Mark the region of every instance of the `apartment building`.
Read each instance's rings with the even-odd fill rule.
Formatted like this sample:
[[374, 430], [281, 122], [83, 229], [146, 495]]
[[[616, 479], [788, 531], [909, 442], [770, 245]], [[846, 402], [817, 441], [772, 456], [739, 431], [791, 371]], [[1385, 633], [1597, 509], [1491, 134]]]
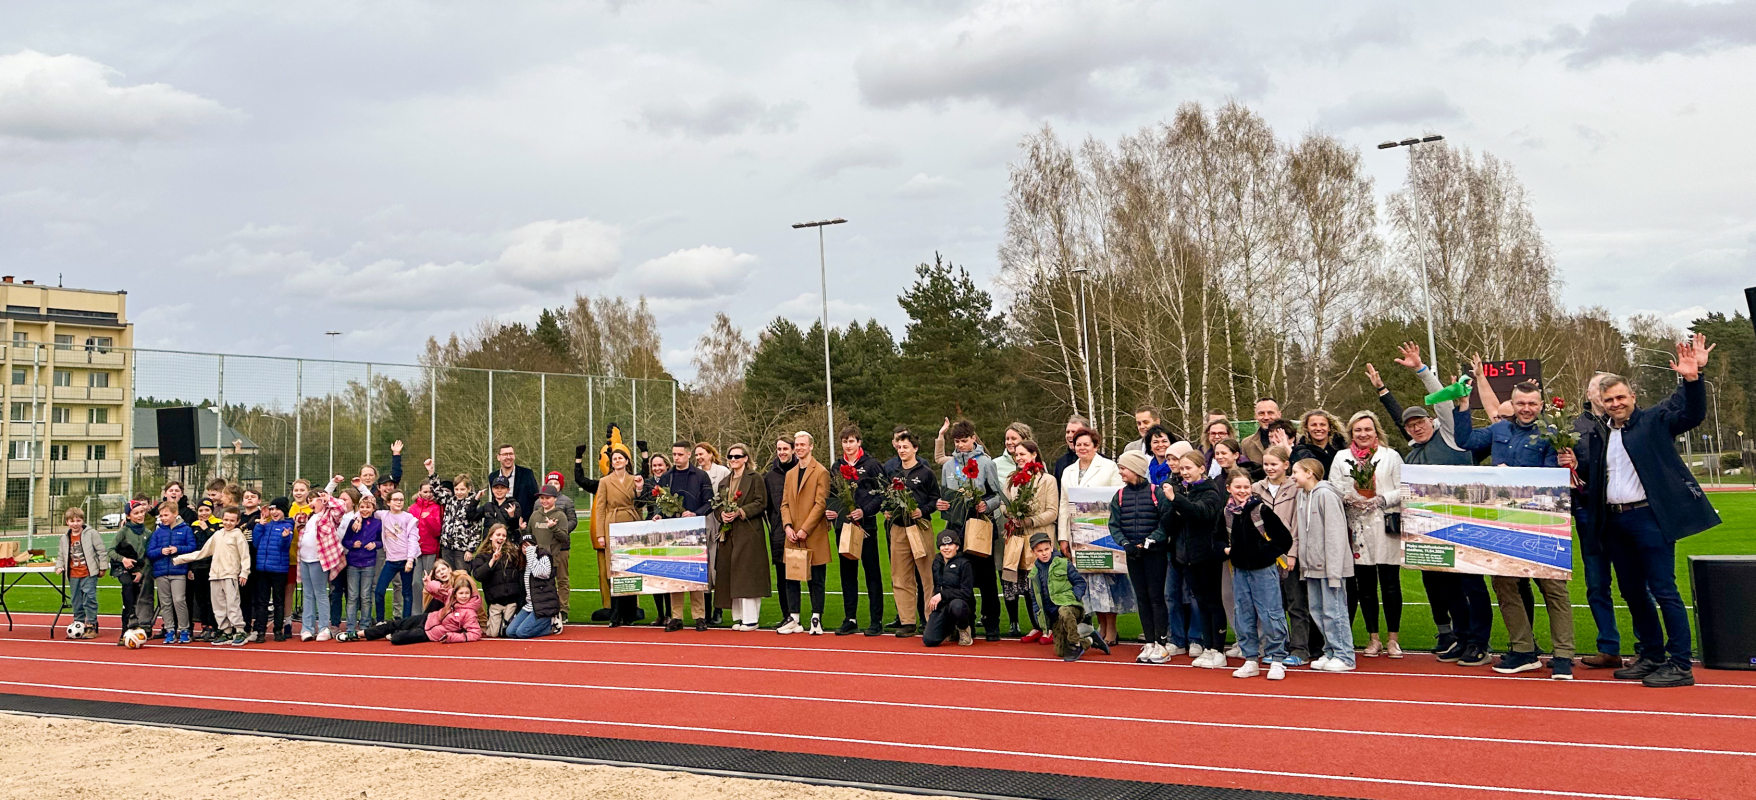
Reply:
[[50, 509], [60, 509], [70, 498], [87, 497], [111, 500], [126, 491], [126, 469], [133, 416], [130, 412], [132, 327], [126, 317], [126, 291], [100, 291], [48, 286], [0, 275], [0, 317], [5, 327], [5, 404], [6, 475], [0, 489], [1, 527], [24, 527], [27, 507], [40, 524], [59, 524]]

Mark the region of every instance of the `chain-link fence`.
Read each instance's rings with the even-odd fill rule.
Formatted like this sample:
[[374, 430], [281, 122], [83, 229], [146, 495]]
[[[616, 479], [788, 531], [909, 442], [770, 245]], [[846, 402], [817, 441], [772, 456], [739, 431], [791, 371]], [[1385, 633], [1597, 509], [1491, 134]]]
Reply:
[[[500, 445], [514, 445], [519, 462], [538, 472], [558, 468], [570, 477], [575, 446], [600, 442], [607, 424], [620, 425], [626, 440], [672, 441], [676, 434], [676, 388], [673, 381], [565, 374], [111, 348], [103, 359], [113, 391], [61, 386], [65, 376], [39, 382], [27, 374], [21, 385], [10, 385], [9, 448], [3, 535], [25, 535], [44, 548], [44, 534], [60, 525], [63, 509], [78, 504], [99, 528], [112, 528], [125, 501], [138, 493], [156, 497], [167, 480], [181, 480], [197, 495], [214, 476], [261, 489], [268, 497], [286, 493], [294, 479], [304, 477], [319, 485], [330, 475], [354, 475], [365, 462], [388, 470], [393, 442], [402, 440], [405, 473], [423, 475], [422, 460], [432, 457], [440, 474], [486, 474]], [[156, 408], [198, 405], [199, 464], [168, 468], [160, 464], [156, 431]], [[30, 384], [40, 384], [34, 400]]]

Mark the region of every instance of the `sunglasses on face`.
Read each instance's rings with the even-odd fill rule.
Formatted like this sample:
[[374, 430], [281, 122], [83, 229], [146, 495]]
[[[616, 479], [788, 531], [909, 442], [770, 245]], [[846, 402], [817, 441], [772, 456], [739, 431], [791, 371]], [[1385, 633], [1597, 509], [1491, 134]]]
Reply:
[[742, 460], [746, 458], [746, 455], [742, 453], [733, 453], [728, 455], [728, 460]]

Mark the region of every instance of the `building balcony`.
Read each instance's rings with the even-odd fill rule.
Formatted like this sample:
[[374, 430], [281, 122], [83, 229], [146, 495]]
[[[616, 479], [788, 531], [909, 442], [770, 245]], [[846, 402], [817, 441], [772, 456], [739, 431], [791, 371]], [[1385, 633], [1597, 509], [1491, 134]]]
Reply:
[[22, 385], [8, 385], [7, 390], [7, 397], [13, 401], [26, 402], [34, 400], [38, 402], [48, 401], [49, 391], [48, 387], [41, 385], [20, 384]]
[[[83, 477], [118, 477], [122, 475], [123, 464], [121, 460], [113, 459], [97, 460], [75, 459], [73, 460], [53, 460], [45, 462], [48, 466], [50, 477], [62, 478]], [[25, 461], [26, 466], [30, 462]]]
[[119, 440], [123, 437], [122, 425], [118, 423], [55, 423], [50, 426], [50, 437], [54, 439], [96, 439]]
[[[125, 366], [125, 353], [111, 348], [108, 352], [88, 348], [84, 345], [57, 345], [52, 351], [52, 357], [57, 366], [89, 366], [103, 368], [121, 368]], [[25, 355], [22, 360], [28, 360], [29, 356]], [[15, 354], [15, 360], [20, 360]]]
[[57, 401], [79, 401], [109, 403], [121, 403], [124, 399], [124, 393], [122, 387], [99, 387], [55, 386], [53, 390], [53, 399]]

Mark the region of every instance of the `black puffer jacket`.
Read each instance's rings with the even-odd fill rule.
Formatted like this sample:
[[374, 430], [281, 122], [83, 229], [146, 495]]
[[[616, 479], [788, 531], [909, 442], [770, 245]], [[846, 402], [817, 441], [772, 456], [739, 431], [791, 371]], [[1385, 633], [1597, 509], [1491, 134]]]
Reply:
[[1205, 563], [1226, 558], [1224, 550], [1229, 537], [1222, 518], [1224, 503], [1212, 479], [1185, 486], [1178, 486], [1172, 501], [1173, 515], [1166, 528], [1174, 528], [1174, 552], [1177, 563], [1187, 565]]
[[[527, 567], [540, 561], [549, 564], [550, 572], [549, 577], [540, 577], [534, 574], [529, 576], [529, 592], [533, 615], [542, 618], [551, 618], [560, 615], [562, 607], [555, 581], [554, 566], [550, 552], [543, 548], [528, 544], [525, 548]], [[521, 582], [525, 579], [521, 572], [518, 577]]]
[[488, 555], [482, 554], [474, 557], [465, 563], [468, 571], [481, 587], [482, 596], [489, 605], [522, 605], [524, 601], [523, 572], [522, 564], [514, 564], [521, 559], [503, 558], [490, 566]]

